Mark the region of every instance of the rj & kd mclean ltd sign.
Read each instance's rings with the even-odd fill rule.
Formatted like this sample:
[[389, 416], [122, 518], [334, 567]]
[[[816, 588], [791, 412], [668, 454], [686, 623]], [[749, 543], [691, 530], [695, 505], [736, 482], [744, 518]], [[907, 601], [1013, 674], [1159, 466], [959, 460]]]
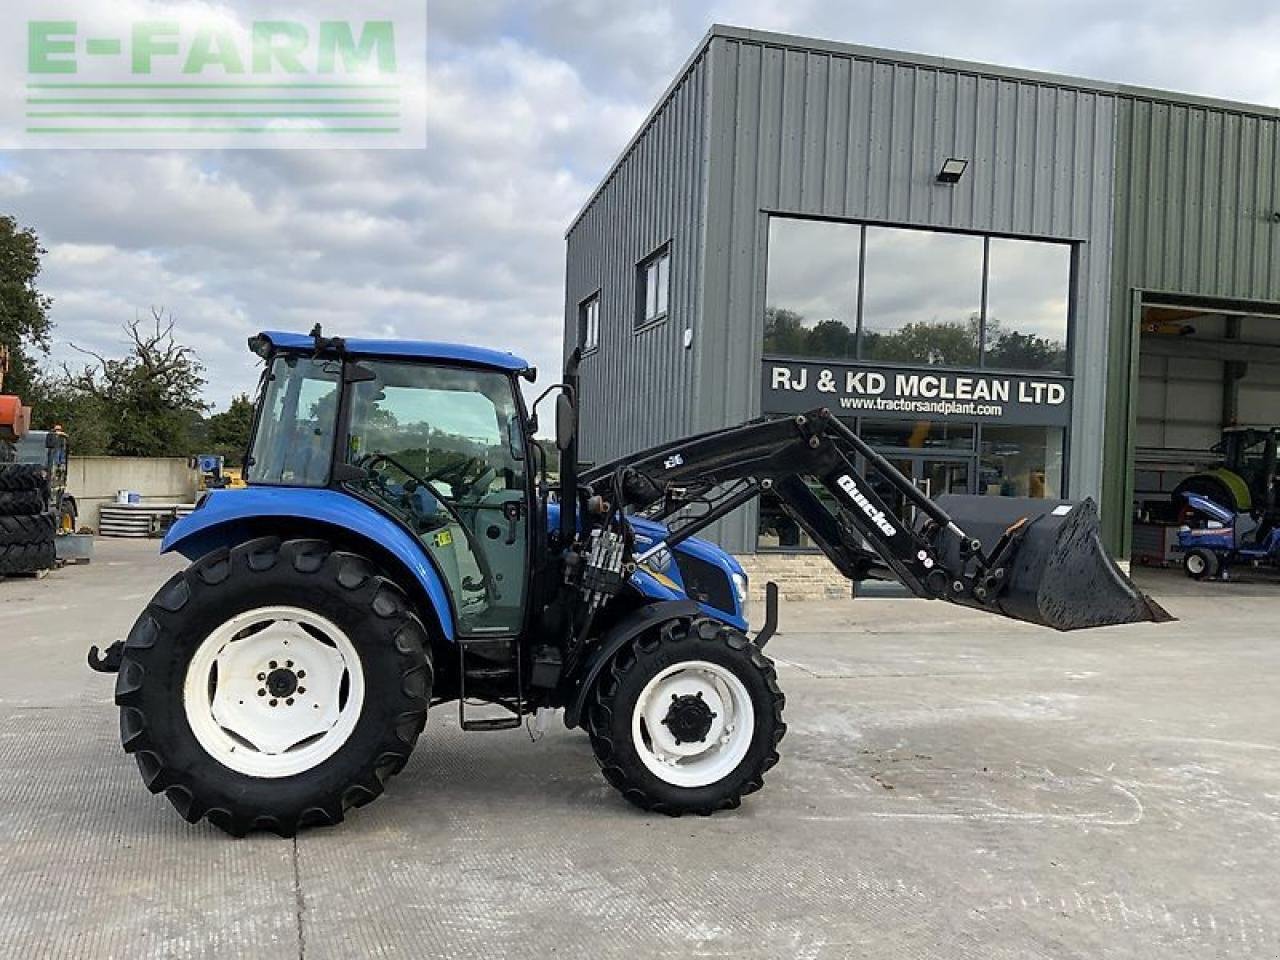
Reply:
[[982, 371], [944, 371], [888, 365], [825, 364], [796, 361], [765, 360], [763, 364], [763, 413], [799, 413], [822, 405], [844, 416], [863, 416], [875, 419], [983, 420], [1026, 425], [1067, 426], [1070, 418], [1072, 384], [1070, 378]]

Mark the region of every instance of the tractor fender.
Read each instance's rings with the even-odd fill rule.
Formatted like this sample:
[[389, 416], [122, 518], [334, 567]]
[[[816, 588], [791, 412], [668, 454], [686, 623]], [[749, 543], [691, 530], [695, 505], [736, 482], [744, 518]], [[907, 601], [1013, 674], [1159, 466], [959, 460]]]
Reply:
[[1223, 506], [1236, 512], [1247, 513], [1253, 508], [1252, 492], [1246, 481], [1238, 474], [1223, 467], [1216, 467], [1185, 478], [1175, 487], [1172, 496], [1176, 504], [1179, 498], [1191, 493], [1208, 496]]
[[598, 677], [617, 653], [640, 634], [667, 620], [699, 617], [707, 615], [702, 606], [694, 600], [673, 600], [642, 604], [613, 625], [600, 641], [580, 672], [578, 683], [568, 699], [564, 721], [567, 728], [578, 726], [584, 708]]
[[193, 561], [222, 546], [229, 546], [257, 536], [268, 536], [283, 531], [290, 535], [339, 536], [345, 545], [363, 546], [371, 559], [399, 567], [405, 589], [419, 587], [421, 601], [431, 608], [422, 614], [434, 617], [442, 636], [451, 643], [456, 637], [451, 601], [443, 579], [421, 542], [403, 527], [360, 499], [334, 490], [319, 488], [252, 487], [208, 492], [192, 513], [172, 524], [161, 545], [161, 553], [175, 552]]

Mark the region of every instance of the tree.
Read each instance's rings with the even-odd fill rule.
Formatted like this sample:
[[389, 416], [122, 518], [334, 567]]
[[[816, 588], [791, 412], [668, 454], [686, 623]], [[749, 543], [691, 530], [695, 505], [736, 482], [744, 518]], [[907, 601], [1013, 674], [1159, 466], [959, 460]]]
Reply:
[[845, 359], [853, 357], [856, 335], [845, 323], [833, 318], [822, 320], [812, 327], [807, 327], [803, 316], [786, 308], [768, 307], [765, 312], [764, 347], [766, 353], [803, 357]]
[[35, 363], [30, 350], [42, 355], [48, 353], [52, 323], [48, 314], [52, 300], [39, 292], [35, 284], [41, 269], [40, 258], [46, 251], [40, 246], [37, 235], [31, 228], [20, 228], [12, 217], [0, 216], [0, 342], [10, 349], [12, 367], [5, 379], [4, 391], [26, 397], [32, 386]]
[[837, 359], [851, 358], [855, 357], [856, 341], [856, 333], [848, 328], [846, 324], [834, 319], [820, 321], [808, 334], [807, 356]]
[[108, 408], [95, 397], [86, 395], [74, 388], [67, 376], [45, 372], [36, 378], [26, 396], [30, 401], [33, 411], [33, 428], [40, 430], [49, 430], [58, 427], [65, 429], [71, 438], [73, 454], [83, 456], [99, 456], [108, 454], [108, 441], [113, 428]]
[[962, 366], [976, 365], [978, 358], [978, 319], [975, 315], [967, 322], [908, 322], [892, 333], [864, 332], [864, 356], [882, 361]]
[[1006, 332], [995, 316], [988, 316], [986, 334], [986, 354], [988, 365], [1001, 368], [1039, 370], [1065, 370], [1066, 353], [1064, 344], [1059, 340], [1044, 337], [1031, 333], [1024, 334], [1016, 330]]
[[776, 307], [767, 307], [765, 312], [764, 333], [764, 352], [798, 356], [806, 353], [808, 332], [804, 325], [804, 318], [793, 311]]
[[223, 456], [228, 466], [241, 466], [249, 440], [254, 410], [254, 406], [247, 394], [241, 394], [233, 397], [227, 410], [210, 416], [207, 421], [207, 444], [210, 452]]
[[[105, 422], [105, 454], [116, 456], [188, 456], [195, 452], [196, 430], [207, 408], [200, 395], [204, 385], [203, 368], [191, 348], [178, 343], [173, 336], [174, 322], [162, 309], [152, 308], [152, 325], [136, 319], [123, 327], [129, 341], [129, 351], [122, 359], [110, 359], [96, 352], [74, 347], [94, 360], [77, 372], [63, 366], [69, 394], [93, 423]], [[78, 436], [83, 427], [78, 423], [69, 426], [78, 449], [84, 449]]]

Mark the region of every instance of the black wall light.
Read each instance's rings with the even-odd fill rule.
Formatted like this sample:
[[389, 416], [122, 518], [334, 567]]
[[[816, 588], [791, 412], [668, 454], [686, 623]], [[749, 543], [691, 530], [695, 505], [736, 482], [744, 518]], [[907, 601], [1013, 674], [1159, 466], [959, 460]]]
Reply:
[[966, 171], [969, 161], [961, 158], [947, 158], [936, 176], [937, 182], [944, 184], [954, 184], [958, 182]]

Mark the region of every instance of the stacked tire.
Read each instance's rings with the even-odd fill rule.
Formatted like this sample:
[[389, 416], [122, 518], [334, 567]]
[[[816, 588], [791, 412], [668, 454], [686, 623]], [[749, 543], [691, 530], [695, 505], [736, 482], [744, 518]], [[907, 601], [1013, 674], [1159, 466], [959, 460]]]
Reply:
[[42, 465], [7, 463], [0, 463], [0, 576], [31, 573], [52, 568], [56, 560], [56, 522], [48, 507], [50, 494], [48, 472]]

